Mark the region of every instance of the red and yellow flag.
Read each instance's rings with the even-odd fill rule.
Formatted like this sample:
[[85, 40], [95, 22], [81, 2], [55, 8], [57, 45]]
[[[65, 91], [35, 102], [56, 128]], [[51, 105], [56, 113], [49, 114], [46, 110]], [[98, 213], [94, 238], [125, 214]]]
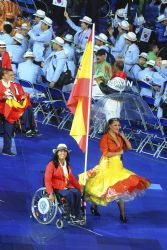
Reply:
[[3, 114], [5, 118], [9, 123], [13, 123], [17, 121], [23, 114], [27, 107], [30, 106], [28, 98], [27, 98], [20, 102], [15, 101], [17, 100], [12, 99], [10, 100], [6, 100], [4, 107]]
[[92, 76], [93, 62], [93, 58], [94, 28], [91, 33], [84, 52], [79, 68], [77, 74], [72, 91], [71, 92], [67, 105], [70, 110], [74, 115], [74, 117], [71, 129], [70, 134], [76, 141], [83, 152], [87, 151], [86, 150], [86, 143], [87, 129], [89, 126], [90, 120], [88, 116], [88, 112], [90, 109], [90, 105], [91, 93], [90, 88], [92, 85]]

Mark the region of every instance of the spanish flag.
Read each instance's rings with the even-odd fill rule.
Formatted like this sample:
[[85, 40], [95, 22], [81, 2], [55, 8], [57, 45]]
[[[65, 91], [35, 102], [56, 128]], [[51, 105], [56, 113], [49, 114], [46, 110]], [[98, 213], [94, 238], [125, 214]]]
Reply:
[[94, 34], [94, 28], [93, 28], [86, 46], [80, 65], [77, 74], [72, 91], [71, 92], [67, 105], [70, 110], [74, 115], [74, 117], [71, 129], [70, 134], [76, 141], [79, 145], [80, 149], [84, 152], [86, 151], [86, 143], [89, 131], [90, 119], [91, 97], [92, 82], [93, 62], [93, 56]]
[[3, 114], [5, 118], [9, 123], [13, 123], [17, 121], [21, 117], [28, 106], [30, 106], [30, 104], [28, 98], [25, 99], [20, 102], [17, 101], [13, 99], [9, 100], [6, 100], [4, 107]]

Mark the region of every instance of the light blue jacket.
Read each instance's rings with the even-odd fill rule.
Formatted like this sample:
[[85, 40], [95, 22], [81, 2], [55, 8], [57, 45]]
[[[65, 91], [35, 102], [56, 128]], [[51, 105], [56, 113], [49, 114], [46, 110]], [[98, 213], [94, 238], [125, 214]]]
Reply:
[[53, 51], [45, 61], [44, 63], [43, 72], [47, 81], [56, 83], [58, 80], [62, 72], [64, 71], [67, 58], [65, 54], [64, 50], [60, 50], [62, 51], [56, 51], [58, 52]]
[[112, 54], [115, 58], [116, 59], [118, 55], [122, 55], [126, 45], [125, 41], [125, 37], [123, 36], [127, 33], [121, 33], [121, 34], [117, 36], [115, 43], [115, 44], [114, 48], [113, 46], [111, 50]]
[[17, 79], [22, 79], [26, 81], [28, 81], [33, 84], [39, 82], [41, 77], [41, 68], [37, 65], [32, 62], [32, 60], [29, 60], [29, 59], [24, 62], [23, 62], [18, 65], [17, 74]]
[[75, 49], [67, 43], [65, 43], [63, 47], [64, 50], [67, 57], [67, 62], [69, 70], [71, 71], [72, 77], [74, 77], [76, 72], [75, 57]]
[[19, 63], [23, 61], [23, 56], [25, 52], [25, 48], [20, 45], [10, 44], [12, 45], [7, 45], [7, 51], [11, 53], [12, 57], [12, 61], [16, 63]]
[[52, 38], [52, 29], [48, 29], [48, 30], [42, 32], [38, 35], [35, 34], [34, 31], [30, 30], [28, 33], [30, 37], [33, 41], [33, 53], [35, 57], [35, 60], [38, 62], [43, 61], [43, 58], [44, 48], [45, 50], [44, 45], [46, 43], [50, 43], [50, 42]]
[[77, 45], [81, 45], [81, 51], [84, 51], [85, 47], [91, 33], [91, 29], [89, 29], [85, 31], [79, 26], [75, 25], [73, 21], [71, 19], [67, 19], [67, 22], [72, 29], [76, 31], [76, 34], [74, 36], [74, 44]]
[[138, 46], [134, 43], [133, 43], [125, 49], [124, 54], [124, 70], [128, 75], [128, 73], [132, 66], [138, 62], [139, 54], [139, 50]]
[[11, 36], [8, 34], [4, 33], [0, 35], [0, 40], [6, 43], [6, 45], [10, 45], [13, 43], [13, 39], [12, 36]]

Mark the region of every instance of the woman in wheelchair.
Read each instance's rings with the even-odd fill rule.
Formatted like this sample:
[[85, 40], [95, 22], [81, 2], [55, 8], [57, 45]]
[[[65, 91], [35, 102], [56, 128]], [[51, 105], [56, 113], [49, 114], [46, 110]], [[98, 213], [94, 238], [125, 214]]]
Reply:
[[54, 156], [53, 158], [48, 164], [46, 168], [45, 175], [45, 182], [46, 190], [49, 195], [49, 199], [54, 202], [55, 200], [55, 193], [59, 194], [66, 199], [69, 207], [71, 219], [72, 217], [75, 221], [80, 219], [81, 197], [81, 191], [82, 187], [81, 186], [78, 182], [73, 175], [70, 167], [69, 156], [69, 151], [66, 145], [64, 144], [59, 144], [56, 149], [53, 149]]

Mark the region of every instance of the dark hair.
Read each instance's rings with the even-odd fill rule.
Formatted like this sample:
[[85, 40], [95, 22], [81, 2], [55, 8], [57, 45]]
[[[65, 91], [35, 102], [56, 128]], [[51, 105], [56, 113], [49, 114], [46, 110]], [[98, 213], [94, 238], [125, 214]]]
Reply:
[[120, 122], [120, 119], [118, 118], [112, 118], [110, 119], [109, 119], [105, 128], [104, 133], [104, 134], [108, 132], [109, 128], [109, 125], [111, 125], [115, 122]]
[[105, 49], [100, 49], [96, 52], [96, 56], [101, 55], [99, 56], [103, 55], [106, 55], [107, 53]]
[[9, 24], [5, 24], [3, 28], [6, 33], [9, 34], [11, 33], [13, 29], [11, 25]]
[[9, 72], [9, 69], [6, 68], [2, 68], [0, 72], [0, 79], [2, 79], [4, 75], [8, 72]]
[[[58, 168], [59, 163], [58, 154], [59, 151], [55, 151], [57, 152], [55, 153], [53, 159], [52, 160], [54, 163], [55, 168]], [[68, 151], [67, 152], [67, 156], [65, 160], [68, 168], [69, 164], [70, 166], [70, 157]]]
[[124, 67], [124, 63], [123, 62], [118, 60], [115, 64], [115, 66], [118, 70], [123, 71]]
[[155, 44], [151, 44], [149, 48], [150, 50], [151, 51], [157, 47], [158, 47], [158, 44], [153, 43]]

